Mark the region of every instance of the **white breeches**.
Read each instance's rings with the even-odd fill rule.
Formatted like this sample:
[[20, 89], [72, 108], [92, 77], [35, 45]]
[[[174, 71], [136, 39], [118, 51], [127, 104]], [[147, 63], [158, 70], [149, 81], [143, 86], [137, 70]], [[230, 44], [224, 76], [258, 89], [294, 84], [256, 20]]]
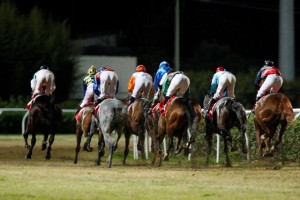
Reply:
[[214, 99], [218, 99], [222, 97], [223, 97], [223, 93], [226, 88], [227, 88], [227, 93], [229, 97], [235, 97], [234, 92], [234, 90], [236, 82], [236, 78], [233, 74], [229, 73], [225, 73], [219, 77], [219, 81], [218, 86], [216, 92], [213, 97]]
[[139, 78], [135, 80], [135, 83], [134, 88], [132, 92], [131, 96], [135, 98], [140, 97], [150, 98], [149, 97], [149, 96], [151, 89], [153, 86], [153, 81], [148, 78]]
[[167, 91], [166, 96], [170, 97], [173, 96], [183, 96], [186, 92], [189, 87], [190, 83], [190, 81], [188, 77], [186, 75], [182, 74], [176, 74], [171, 81], [171, 82]]
[[81, 104], [80, 105], [81, 108], [87, 105], [89, 105], [93, 102], [94, 98], [93, 83], [89, 83], [86, 90], [84, 98]]
[[265, 95], [270, 92], [272, 92], [277, 93], [282, 86], [283, 82], [283, 81], [282, 77], [275, 74], [271, 74], [270, 76], [269, 74], [258, 91], [256, 97], [261, 97]]
[[36, 80], [32, 80], [31, 82], [31, 86], [33, 91], [33, 94], [43, 94], [44, 92], [43, 86], [44, 88], [45, 86], [45, 94], [48, 95], [52, 95], [52, 94], [55, 89], [54, 77], [52, 73], [47, 73], [47, 71], [45, 71], [38, 73], [36, 76]]
[[100, 78], [101, 83], [100, 86], [100, 93], [101, 91], [99, 98], [107, 97], [110, 98], [114, 98], [116, 93], [118, 77], [116, 73], [112, 71], [105, 71], [101, 73]]

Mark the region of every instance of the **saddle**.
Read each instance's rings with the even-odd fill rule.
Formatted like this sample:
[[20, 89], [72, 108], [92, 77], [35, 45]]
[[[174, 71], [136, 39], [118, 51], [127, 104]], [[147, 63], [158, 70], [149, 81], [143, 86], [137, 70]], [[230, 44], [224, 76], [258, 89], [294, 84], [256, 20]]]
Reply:
[[167, 109], [170, 104], [173, 100], [174, 99], [178, 97], [174, 96], [173, 96], [166, 102], [165, 107], [163, 103], [164, 102], [158, 102], [151, 110], [150, 114], [154, 113], [156, 109], [159, 109], [162, 116], [165, 116], [166, 112]]

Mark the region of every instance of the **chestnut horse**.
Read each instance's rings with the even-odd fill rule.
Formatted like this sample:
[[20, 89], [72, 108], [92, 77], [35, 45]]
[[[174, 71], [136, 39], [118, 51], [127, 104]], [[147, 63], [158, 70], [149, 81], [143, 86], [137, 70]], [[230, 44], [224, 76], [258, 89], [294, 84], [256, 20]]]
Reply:
[[91, 139], [88, 135], [90, 131], [90, 128], [93, 115], [92, 111], [94, 110], [94, 106], [90, 105], [89, 106], [83, 107], [76, 116], [75, 118], [76, 120], [76, 138], [77, 144], [75, 150], [76, 154], [75, 155], [74, 164], [76, 164], [78, 160], [78, 155], [81, 148], [80, 146], [82, 137], [83, 134], [86, 137], [88, 137], [83, 147], [83, 150], [87, 151], [91, 151], [94, 149], [89, 146], [90, 145], [90, 141]]
[[147, 104], [148, 106], [149, 100], [146, 98], [139, 98], [134, 101], [128, 108], [128, 116], [129, 118], [124, 130], [125, 136], [125, 147], [123, 164], [125, 164], [126, 159], [129, 152], [129, 148], [130, 138], [131, 134], [138, 136], [138, 141], [137, 148], [141, 153], [142, 159], [146, 158], [145, 154], [145, 150], [144, 146], [145, 142], [145, 133], [146, 129], [145, 124], [145, 114], [144, 109]]
[[101, 157], [104, 156], [104, 152], [105, 144], [108, 144], [109, 152], [107, 163], [110, 169], [112, 165], [112, 159], [114, 151], [118, 148], [118, 142], [120, 138], [128, 119], [127, 111], [128, 107], [121, 101], [115, 98], [111, 99], [110, 98], [102, 101], [97, 112], [96, 116], [95, 121], [99, 129], [98, 142], [98, 157], [95, 164], [100, 165]]
[[[33, 102], [29, 112], [25, 133], [23, 133], [23, 136], [25, 144], [25, 148], [29, 150], [26, 159], [31, 159], [33, 149], [36, 143], [36, 134], [39, 132], [43, 133], [43, 139], [41, 149], [43, 152], [47, 148], [45, 159], [49, 160], [51, 157], [51, 153], [52, 145], [54, 141], [58, 126], [59, 126], [62, 120], [62, 110], [59, 104], [54, 103], [55, 97], [43, 94], [37, 96]], [[31, 141], [31, 145], [28, 144], [28, 136], [30, 133], [32, 136]], [[50, 134], [48, 149], [47, 146], [47, 142], [49, 136]]]
[[[257, 106], [255, 110], [254, 121], [256, 132], [256, 138], [258, 145], [259, 150], [259, 154], [264, 157], [272, 157], [275, 151], [277, 150], [278, 146], [281, 142], [284, 133], [288, 124], [293, 122], [295, 117], [291, 103], [288, 97], [281, 93], [272, 93], [262, 97], [259, 101]], [[280, 129], [274, 144], [271, 148], [271, 140], [274, 136], [279, 125], [280, 125]], [[263, 155], [263, 148], [266, 148], [266, 151]]]
[[[233, 127], [237, 127], [241, 135], [239, 138], [241, 145], [241, 149], [244, 154], [248, 153], [250, 151], [246, 145], [246, 140], [249, 140], [246, 132], [247, 128], [247, 119], [245, 110], [242, 104], [237, 101], [233, 98], [229, 97], [223, 97], [212, 107], [213, 111], [213, 115], [211, 119], [208, 113], [205, 116], [205, 129], [206, 133], [205, 137], [208, 144], [208, 148], [206, 160], [206, 165], [208, 165], [212, 149], [212, 141], [213, 133], [216, 133], [223, 137], [224, 141], [224, 152], [226, 156], [226, 162], [225, 166], [230, 168], [231, 164], [228, 153], [228, 141], [231, 145], [231, 151], [238, 150], [233, 143], [233, 140], [230, 131]], [[212, 97], [209, 95], [205, 95], [203, 104], [205, 108]]]
[[[149, 135], [152, 137], [154, 153], [152, 163], [157, 166], [161, 166], [162, 154], [161, 145], [166, 135], [167, 135], [168, 139], [168, 148], [163, 160], [168, 160], [171, 150], [174, 150], [175, 155], [180, 154], [183, 149], [186, 155], [189, 153], [191, 144], [195, 141], [195, 139], [200, 127], [201, 113], [201, 106], [190, 99], [183, 97], [174, 97], [171, 101], [167, 107], [165, 113], [158, 115], [158, 109], [151, 115], [147, 121], [148, 125]], [[173, 142], [175, 136], [177, 139], [175, 148]], [[185, 145], [181, 145], [182, 139]], [[189, 137], [188, 133], [189, 131], [190, 137]]]

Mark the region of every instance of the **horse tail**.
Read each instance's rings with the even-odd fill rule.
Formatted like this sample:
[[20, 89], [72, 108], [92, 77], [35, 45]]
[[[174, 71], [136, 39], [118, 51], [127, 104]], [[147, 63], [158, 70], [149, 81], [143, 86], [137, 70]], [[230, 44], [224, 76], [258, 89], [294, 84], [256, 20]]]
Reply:
[[246, 131], [247, 118], [245, 110], [241, 103], [237, 102], [238, 101], [233, 101], [232, 105], [232, 109], [236, 114], [237, 120], [239, 121], [241, 128], [243, 132]]
[[295, 115], [293, 111], [293, 107], [292, 107], [291, 103], [287, 97], [284, 97], [282, 101], [281, 107], [280, 109], [282, 110], [281, 114], [281, 118], [279, 119], [284, 120], [285, 120], [289, 123], [293, 123], [295, 119]]

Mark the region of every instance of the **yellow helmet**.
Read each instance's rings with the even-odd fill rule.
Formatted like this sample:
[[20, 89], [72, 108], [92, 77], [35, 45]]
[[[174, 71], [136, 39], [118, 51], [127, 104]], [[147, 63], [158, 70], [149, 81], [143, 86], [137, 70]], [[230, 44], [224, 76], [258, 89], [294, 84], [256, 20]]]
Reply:
[[94, 76], [97, 72], [96, 68], [92, 65], [88, 70], [87, 72], [88, 76], [93, 77], [94, 77]]

